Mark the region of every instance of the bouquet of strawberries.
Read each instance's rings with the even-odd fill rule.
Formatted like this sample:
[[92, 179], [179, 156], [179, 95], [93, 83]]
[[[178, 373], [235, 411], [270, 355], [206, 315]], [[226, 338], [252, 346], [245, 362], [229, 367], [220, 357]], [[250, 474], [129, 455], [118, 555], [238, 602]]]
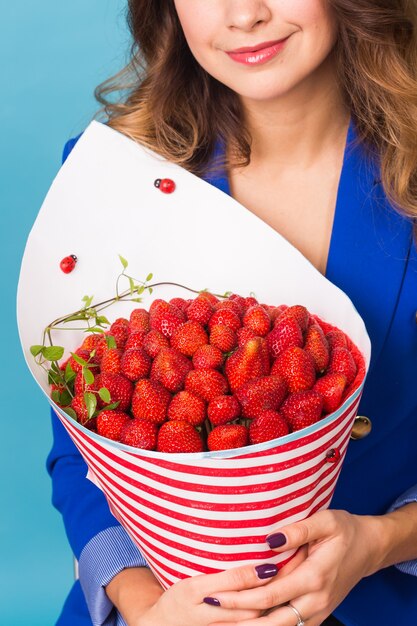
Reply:
[[301, 305], [279, 306], [260, 304], [255, 298], [234, 294], [221, 298], [204, 291], [193, 299], [175, 298], [168, 301], [155, 299], [148, 310], [138, 307], [131, 312], [130, 319], [118, 318], [105, 333], [87, 335], [80, 347], [60, 366], [62, 380], [52, 372], [52, 398], [81, 424], [103, 436], [130, 446], [167, 453], [182, 453], [225, 450], [269, 441], [310, 426], [338, 409], [344, 400], [362, 383], [365, 372], [364, 360], [360, 352], [343, 332], [328, 325]]

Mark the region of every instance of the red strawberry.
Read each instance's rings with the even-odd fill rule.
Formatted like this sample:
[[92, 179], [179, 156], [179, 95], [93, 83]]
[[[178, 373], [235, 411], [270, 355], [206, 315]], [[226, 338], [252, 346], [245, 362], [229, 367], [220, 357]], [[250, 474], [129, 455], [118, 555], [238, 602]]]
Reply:
[[118, 410], [102, 410], [97, 417], [97, 423], [96, 425], [98, 434], [112, 440], [119, 441], [120, 439], [122, 428], [132, 419], [125, 413]]
[[308, 390], [291, 394], [284, 402], [281, 407], [280, 411], [294, 432], [300, 430], [317, 422], [321, 416], [323, 405], [323, 400], [321, 395], [317, 392], [313, 390]]
[[[90, 351], [79, 348], [73, 353], [86, 362], [95, 363], [95, 357], [90, 357]], [[72, 356], [68, 359], [68, 363], [72, 369], [76, 373], [82, 371], [83, 365], [79, 363], [75, 360], [74, 356]], [[62, 370], [62, 365], [61, 368]]]
[[213, 451], [231, 449], [243, 447], [248, 444], [249, 438], [248, 430], [245, 425], [237, 424], [227, 424], [216, 426], [210, 433], [207, 440], [208, 450]]
[[192, 360], [195, 369], [219, 369], [223, 364], [225, 358], [222, 352], [216, 347], [209, 344], [200, 347], [195, 353]]
[[198, 322], [193, 320], [189, 320], [174, 330], [171, 339], [171, 346], [176, 349], [184, 355], [192, 357], [198, 348], [208, 343], [208, 336], [202, 325]]
[[294, 306], [287, 307], [279, 317], [276, 322], [286, 319], [291, 318], [295, 319], [298, 323], [300, 327], [302, 332], [306, 331], [309, 321], [310, 316], [308, 311], [305, 306], [299, 305], [292, 305]]
[[157, 356], [162, 349], [170, 348], [169, 339], [160, 332], [156, 330], [152, 330], [147, 334], [146, 334], [143, 340], [143, 347], [149, 356], [153, 359]]
[[244, 310], [245, 312], [251, 307], [260, 303], [258, 301], [255, 297], [251, 296], [250, 296], [245, 298], [244, 299]]
[[125, 351], [121, 359], [121, 370], [123, 375], [131, 381], [135, 381], [148, 376], [150, 371], [152, 362], [151, 359], [143, 349], [139, 348], [133, 348]]
[[234, 420], [241, 415], [241, 407], [235, 396], [229, 395], [220, 395], [212, 399], [208, 405], [207, 412], [209, 419], [214, 426], [225, 424]]
[[201, 291], [198, 297], [206, 298], [212, 305], [214, 308], [219, 301], [219, 299], [214, 295], [207, 291]]
[[210, 402], [215, 396], [226, 394], [228, 391], [228, 385], [226, 379], [219, 371], [212, 369], [198, 369], [189, 372], [185, 380], [185, 389], [199, 396], [208, 402]]
[[313, 390], [319, 393], [323, 399], [323, 411], [326, 413], [331, 413], [337, 410], [341, 404], [344, 391], [346, 387], [346, 377], [342, 374], [336, 372], [334, 373], [329, 373], [318, 379], [313, 388]]
[[247, 310], [243, 318], [243, 325], [248, 328], [252, 330], [256, 335], [264, 337], [267, 335], [270, 330], [271, 326], [271, 320], [269, 315], [267, 311], [260, 305], [254, 305]]
[[129, 326], [130, 332], [142, 332], [144, 333], [149, 332], [150, 328], [149, 316], [149, 312], [142, 308], [137, 308], [132, 311], [130, 315], [130, 321]]
[[299, 347], [293, 347], [288, 349], [275, 360], [270, 374], [278, 374], [282, 376], [286, 382], [290, 393], [311, 389], [315, 383], [316, 377], [314, 360], [310, 354]]
[[347, 348], [347, 343], [345, 334], [341, 330], [334, 329], [327, 332], [325, 336], [329, 346], [332, 351], [335, 348], [342, 347]]
[[186, 300], [183, 298], [179, 297], [175, 297], [175, 298], [170, 299], [169, 304], [171, 304], [182, 310], [185, 314], [187, 310], [190, 303]]
[[328, 365], [330, 356], [329, 346], [322, 330], [318, 324], [314, 323], [307, 330], [305, 340], [304, 349], [311, 354], [315, 363], [315, 367], [317, 372], [321, 373], [325, 371]]
[[229, 327], [225, 325], [221, 324], [217, 324], [212, 327], [210, 334], [210, 344], [216, 347], [223, 352], [227, 353], [233, 350], [237, 345], [237, 337], [235, 332]]
[[151, 369], [150, 378], [162, 384], [170, 392], [175, 393], [184, 388], [184, 383], [187, 375], [192, 368], [192, 363], [187, 357], [174, 348], [169, 348], [161, 350], [154, 360]]
[[160, 425], [166, 420], [168, 407], [169, 403], [171, 399], [171, 395], [160, 383], [146, 379], [141, 379], [136, 383], [132, 399], [132, 412], [135, 418], [148, 420]]
[[215, 311], [211, 317], [208, 323], [208, 327], [210, 332], [214, 326], [218, 324], [225, 325], [231, 328], [235, 333], [242, 326], [241, 321], [238, 314], [232, 310], [228, 308], [222, 308]]
[[198, 322], [204, 326], [208, 324], [208, 322], [212, 315], [214, 311], [214, 307], [206, 297], [199, 296], [190, 303], [187, 309], [186, 314], [188, 320], [192, 320]]
[[120, 442], [127, 445], [148, 450], [156, 450], [158, 430], [158, 428], [156, 424], [147, 420], [141, 419], [129, 419], [122, 427], [120, 435]]
[[249, 381], [237, 390], [236, 395], [242, 407], [242, 416], [251, 419], [259, 417], [265, 410], [272, 410], [276, 411], [282, 403], [287, 393], [287, 386], [283, 378], [279, 376], [266, 376]]
[[94, 378], [94, 382], [91, 384], [87, 384], [84, 376], [82, 370], [76, 374], [74, 381], [74, 394], [77, 395], [83, 394], [85, 392], [89, 392], [98, 391], [97, 384], [97, 377]]
[[240, 318], [241, 316], [242, 318], [246, 310], [246, 307], [245, 298], [237, 294], [232, 294], [229, 296], [229, 300], [233, 301], [238, 305]]
[[278, 357], [289, 348], [294, 347], [303, 347], [303, 337], [301, 329], [296, 319], [291, 316], [282, 319], [281, 315], [277, 321], [274, 328], [267, 336], [267, 345], [272, 358], [274, 359]]
[[94, 357], [93, 359], [95, 363], [100, 363], [102, 356], [104, 352], [107, 349], [107, 345], [104, 334], [91, 334], [86, 337], [82, 343], [81, 348], [89, 352], [89, 353], [94, 352]]
[[237, 349], [227, 360], [225, 366], [225, 373], [229, 383], [230, 388], [233, 393], [237, 391], [240, 387], [250, 380], [265, 375], [269, 373], [265, 360], [264, 345], [264, 340], [261, 338], [257, 337], [249, 341], [242, 347]]
[[82, 393], [74, 396], [71, 402], [71, 407], [75, 412], [77, 416], [78, 422], [83, 425], [88, 421], [88, 410], [84, 400], [84, 396]]
[[206, 417], [206, 404], [202, 398], [188, 391], [184, 390], [176, 394], [172, 399], [168, 408], [168, 418], [172, 420], [186, 421], [195, 426], [200, 425], [203, 423]]
[[250, 444], [256, 444], [268, 441], [287, 435], [289, 432], [289, 427], [283, 415], [279, 412], [271, 410], [268, 410], [263, 412], [249, 424], [249, 440]]
[[150, 308], [150, 323], [151, 329], [160, 331], [165, 337], [170, 338], [175, 330], [187, 320], [183, 311], [177, 307], [162, 300], [152, 303], [158, 302], [158, 305], [153, 308]]
[[143, 348], [144, 339], [146, 335], [146, 332], [142, 331], [132, 331], [129, 335], [129, 336], [125, 345], [124, 350], [126, 351], [133, 348]]
[[108, 334], [113, 337], [116, 343], [116, 348], [123, 349], [126, 343], [129, 333], [129, 323], [127, 319], [123, 318], [118, 318], [110, 327]]
[[114, 373], [114, 374], [121, 373], [121, 360], [123, 352], [117, 348], [107, 348], [104, 352], [101, 361], [100, 366], [101, 372]]
[[133, 391], [133, 383], [121, 374], [113, 374], [104, 372], [99, 374], [96, 378], [97, 386], [98, 390], [103, 387], [107, 388], [110, 393], [110, 403], [104, 403], [107, 404], [111, 404], [119, 401], [117, 408], [118, 411], [124, 411], [128, 409], [131, 402]]
[[331, 351], [329, 364], [328, 365], [328, 373], [333, 372], [338, 372], [344, 375], [346, 378], [348, 386], [354, 379], [357, 372], [357, 366], [351, 354], [347, 348], [335, 348]]
[[242, 307], [239, 304], [239, 303], [234, 300], [230, 299], [226, 299], [218, 303], [215, 307], [216, 311], [224, 309], [229, 309], [236, 313], [240, 319], [243, 317], [242, 311]]
[[175, 453], [203, 452], [204, 448], [203, 440], [197, 430], [189, 423], [185, 421], [172, 420], [163, 424], [160, 428], [157, 441], [157, 448], [158, 452]]
[[250, 329], [244, 326], [237, 331], [238, 344], [238, 348], [243, 346], [251, 339], [255, 338], [256, 334]]

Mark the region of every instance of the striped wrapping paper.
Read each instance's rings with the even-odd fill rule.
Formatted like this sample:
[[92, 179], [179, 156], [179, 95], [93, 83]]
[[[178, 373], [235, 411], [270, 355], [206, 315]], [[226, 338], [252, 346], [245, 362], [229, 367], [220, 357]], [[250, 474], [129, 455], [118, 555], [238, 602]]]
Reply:
[[293, 551], [277, 554], [269, 550], [264, 537], [278, 527], [304, 518], [316, 511], [329, 506], [346, 450], [361, 393], [360, 388], [337, 412], [310, 427], [277, 440], [250, 447], [250, 452], [244, 454], [245, 448], [221, 453], [165, 454], [134, 449], [93, 434], [63, 414], [57, 414], [88, 465], [90, 478], [104, 493], [114, 514], [143, 553], [158, 580], [166, 588], [180, 579], [202, 573], [212, 573], [239, 565], [270, 562], [283, 564], [291, 558]]

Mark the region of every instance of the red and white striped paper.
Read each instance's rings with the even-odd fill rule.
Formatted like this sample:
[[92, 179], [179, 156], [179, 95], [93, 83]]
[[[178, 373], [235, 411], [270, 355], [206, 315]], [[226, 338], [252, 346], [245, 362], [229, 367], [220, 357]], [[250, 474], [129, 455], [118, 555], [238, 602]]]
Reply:
[[[62, 415], [58, 415], [89, 467], [89, 476], [105, 494], [112, 511], [144, 555], [160, 583], [166, 587], [185, 577], [203, 573], [212, 573], [239, 565], [270, 562], [283, 564], [292, 556], [292, 552], [277, 554], [271, 551], [265, 541], [266, 535], [284, 525], [304, 518], [316, 511], [328, 507], [334, 490], [349, 439], [360, 396], [359, 390], [338, 412], [305, 430], [306, 434], [296, 433], [266, 444], [250, 447], [250, 453], [228, 451], [229, 458], [216, 457], [215, 453], [169, 455], [128, 448], [94, 434]], [[335, 448], [341, 457], [334, 463], [325, 455]]]

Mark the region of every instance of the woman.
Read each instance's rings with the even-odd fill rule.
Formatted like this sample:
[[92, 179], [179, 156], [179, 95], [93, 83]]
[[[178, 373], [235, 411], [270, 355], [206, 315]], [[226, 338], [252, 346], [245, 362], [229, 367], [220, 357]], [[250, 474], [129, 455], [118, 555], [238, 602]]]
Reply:
[[63, 511], [70, 540], [80, 563], [80, 576], [92, 618], [87, 618], [79, 583], [74, 588], [58, 624], [127, 624], [131, 626], [225, 626], [318, 626], [333, 612], [344, 625], [367, 626], [417, 622], [417, 541], [417, 399], [414, 391], [417, 368], [417, 328], [414, 317], [417, 303], [417, 253], [412, 237], [417, 209], [417, 80], [417, 7], [406, 0], [155, 0], [129, 0], [129, 21], [134, 39], [132, 62], [123, 73], [99, 89], [99, 98], [128, 84], [125, 101], [106, 105], [109, 125], [225, 190], [297, 247], [322, 273], [348, 293], [367, 324], [373, 347], [371, 368], [359, 411], [374, 419], [374, 431], [369, 438], [351, 443], [330, 511], [317, 512], [307, 520], [281, 529], [267, 539], [273, 549], [300, 548], [296, 558], [280, 571], [244, 567], [219, 574], [184, 580], [163, 593], [141, 556], [107, 510], [101, 494], [83, 480], [85, 469], [77, 452], [55, 419], [55, 443], [49, 459], [56, 505]]

